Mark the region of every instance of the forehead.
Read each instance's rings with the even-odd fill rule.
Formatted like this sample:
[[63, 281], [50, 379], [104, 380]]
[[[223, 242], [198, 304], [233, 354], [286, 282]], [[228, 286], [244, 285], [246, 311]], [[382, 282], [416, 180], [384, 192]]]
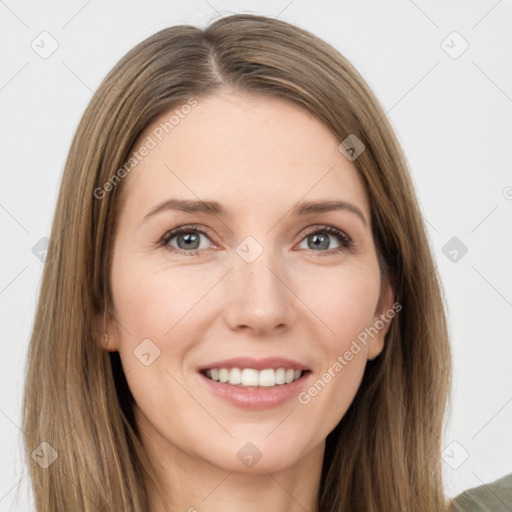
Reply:
[[291, 206], [299, 200], [332, 199], [348, 199], [358, 202], [360, 208], [369, 216], [366, 193], [357, 168], [338, 150], [339, 140], [318, 118], [298, 105], [284, 99], [237, 92], [221, 92], [211, 96], [196, 98], [197, 103], [191, 108], [174, 107], [155, 119], [140, 136], [133, 149], [137, 150], [145, 144], [152, 147], [130, 173], [124, 185], [127, 200], [136, 195], [140, 204], [157, 201], [167, 194], [192, 199], [208, 197], [227, 204], [235, 202], [239, 208], [263, 207], [278, 203]]

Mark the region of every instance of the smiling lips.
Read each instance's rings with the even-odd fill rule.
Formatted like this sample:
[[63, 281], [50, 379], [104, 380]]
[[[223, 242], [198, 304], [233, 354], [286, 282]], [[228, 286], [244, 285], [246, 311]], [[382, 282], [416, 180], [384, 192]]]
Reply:
[[307, 372], [309, 372], [308, 368], [300, 363], [292, 360], [280, 358], [269, 358], [256, 360], [251, 358], [239, 358], [223, 361], [219, 361], [199, 369], [202, 374], [212, 381], [228, 384], [241, 387], [273, 387], [292, 383], [298, 380]]
[[215, 396], [238, 408], [257, 411], [272, 409], [281, 405], [296, 397], [311, 379], [312, 372], [301, 364], [280, 359], [268, 361], [242, 360], [217, 362], [208, 367], [199, 368], [198, 373], [202, 381]]

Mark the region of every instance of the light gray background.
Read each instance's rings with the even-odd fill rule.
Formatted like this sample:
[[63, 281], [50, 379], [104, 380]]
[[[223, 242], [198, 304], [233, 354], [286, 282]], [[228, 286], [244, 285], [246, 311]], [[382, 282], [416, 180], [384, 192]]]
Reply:
[[[302, 0], [220, 2], [215, 0], [175, 1], [29, 1], [0, 0], [1, 65], [0, 70], [0, 124], [1, 162], [0, 215], [2, 234], [0, 278], [1, 341], [0, 380], [0, 511], [29, 510], [28, 474], [21, 460], [20, 409], [26, 352], [43, 265], [31, 250], [41, 238], [49, 235], [58, 186], [71, 139], [85, 107], [102, 78], [131, 47], [162, 28], [177, 24], [205, 25], [220, 16], [244, 11], [273, 16], [302, 26], [331, 43], [353, 63], [374, 90], [396, 130], [405, 151], [419, 195], [446, 294], [454, 358], [454, 389], [444, 442], [444, 478], [447, 495], [453, 496], [467, 488], [480, 485], [512, 472], [512, 337], [512, 156], [512, 7], [510, 1], [438, 2], [403, 0], [388, 1], [306, 2]], [[45, 30], [58, 42], [58, 49], [45, 60], [30, 45], [50, 47], [50, 40], [40, 41]], [[453, 248], [442, 249], [455, 236], [468, 248], [467, 254], [448, 252]], [[465, 42], [453, 32], [457, 31], [470, 46], [459, 56]]]

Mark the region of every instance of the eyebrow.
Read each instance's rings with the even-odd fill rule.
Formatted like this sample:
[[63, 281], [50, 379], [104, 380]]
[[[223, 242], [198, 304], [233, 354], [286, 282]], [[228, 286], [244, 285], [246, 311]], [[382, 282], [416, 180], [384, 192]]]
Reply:
[[[163, 211], [171, 210], [182, 211], [188, 213], [200, 213], [222, 217], [227, 217], [229, 212], [219, 203], [215, 201], [169, 199], [153, 207], [144, 217], [142, 222], [146, 221], [151, 217]], [[303, 216], [318, 213], [322, 213], [340, 210], [343, 210], [351, 212], [358, 216], [366, 227], [367, 223], [365, 216], [359, 208], [353, 204], [345, 201], [333, 201], [303, 202], [299, 203], [292, 208], [291, 214], [297, 216]]]

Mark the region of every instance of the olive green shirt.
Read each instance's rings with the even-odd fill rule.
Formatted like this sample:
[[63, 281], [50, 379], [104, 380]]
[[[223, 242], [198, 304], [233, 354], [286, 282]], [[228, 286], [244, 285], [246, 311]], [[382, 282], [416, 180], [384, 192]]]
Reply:
[[454, 512], [512, 512], [512, 473], [490, 483], [469, 489], [457, 496], [451, 503], [451, 510]]

